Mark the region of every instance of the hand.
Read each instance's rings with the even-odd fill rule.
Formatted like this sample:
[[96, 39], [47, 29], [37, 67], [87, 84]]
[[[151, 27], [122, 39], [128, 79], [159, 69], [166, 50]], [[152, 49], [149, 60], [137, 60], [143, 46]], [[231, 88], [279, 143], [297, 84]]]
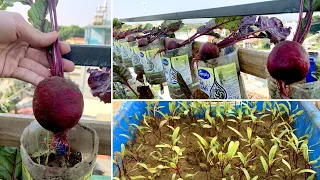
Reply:
[[[0, 77], [10, 78], [14, 78], [28, 82], [36, 85], [44, 79], [51, 76], [49, 68], [49, 63], [45, 53], [44, 48], [54, 43], [58, 37], [58, 33], [56, 31], [48, 33], [43, 33], [33, 27], [19, 14], [10, 12], [0, 11]], [[74, 63], [63, 58], [64, 68], [65, 72], [72, 72], [74, 69]], [[62, 54], [70, 53], [70, 46], [60, 42], [60, 49]]]

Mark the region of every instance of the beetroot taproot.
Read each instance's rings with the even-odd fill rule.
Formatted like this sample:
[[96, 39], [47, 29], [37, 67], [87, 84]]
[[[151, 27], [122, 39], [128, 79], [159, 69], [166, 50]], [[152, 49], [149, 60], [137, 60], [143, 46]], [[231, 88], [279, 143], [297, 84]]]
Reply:
[[300, 43], [293, 41], [284, 41], [277, 44], [273, 49], [269, 55], [267, 63], [267, 67], [268, 71], [272, 77], [278, 81], [284, 82], [286, 86], [287, 85], [303, 80], [306, 76], [308, 72], [310, 64], [309, 57], [307, 52]]
[[202, 61], [203, 60], [208, 60], [213, 59], [219, 57], [220, 50], [219, 49], [214, 43], [207, 42], [205, 43], [204, 43], [200, 46], [199, 51], [199, 55]]
[[77, 86], [73, 82], [62, 77], [54, 76], [45, 79], [38, 84], [35, 90], [33, 100], [33, 109], [34, 115], [39, 124], [46, 129], [55, 133], [60, 132], [64, 132], [70, 129], [76, 125], [80, 119], [82, 115], [84, 106], [83, 96], [81, 92]]
[[178, 48], [179, 44], [175, 41], [173, 40], [171, 40], [167, 43], [166, 48], [168, 50], [172, 50]]

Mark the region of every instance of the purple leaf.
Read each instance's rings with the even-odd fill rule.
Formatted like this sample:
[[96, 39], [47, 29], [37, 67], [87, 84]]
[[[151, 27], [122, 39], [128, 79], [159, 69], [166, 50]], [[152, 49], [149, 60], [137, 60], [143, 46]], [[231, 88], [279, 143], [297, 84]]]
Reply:
[[101, 101], [102, 101], [105, 103], [110, 103], [111, 101], [111, 69], [109, 68], [102, 68], [101, 70], [97, 69], [88, 69], [87, 72], [91, 74], [90, 75], [88, 79], [88, 84], [91, 89], [91, 92], [94, 97], [99, 97]]
[[250, 25], [250, 26], [255, 24], [257, 17], [256, 15], [253, 16], [249, 17], [251, 16], [246, 16], [242, 19], [241, 23], [242, 21], [242, 25]]

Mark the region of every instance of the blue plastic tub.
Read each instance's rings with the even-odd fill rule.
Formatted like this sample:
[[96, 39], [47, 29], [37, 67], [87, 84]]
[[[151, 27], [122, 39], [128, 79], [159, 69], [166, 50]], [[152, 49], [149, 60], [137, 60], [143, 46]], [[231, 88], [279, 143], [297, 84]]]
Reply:
[[[295, 132], [298, 138], [306, 134], [310, 134], [309, 144], [310, 148], [313, 152], [310, 155], [310, 160], [317, 159], [320, 155], [320, 111], [314, 106], [312, 102], [306, 101], [299, 102], [291, 101], [290, 104], [294, 109], [298, 104], [299, 108], [305, 111], [302, 115], [300, 115], [295, 124], [294, 128], [298, 130]], [[128, 122], [138, 124], [139, 122], [132, 117], [136, 115], [142, 120], [143, 114], [147, 114], [146, 106], [148, 105], [143, 101], [133, 101], [129, 102], [124, 102], [117, 113], [113, 116], [113, 152], [121, 151], [121, 144], [127, 144], [128, 139], [118, 135], [125, 134], [132, 137], [131, 133], [127, 130], [129, 129]], [[159, 104], [161, 106], [166, 106], [160, 110], [164, 113], [169, 113], [169, 109], [168, 104], [171, 101], [160, 101]], [[262, 109], [263, 101], [259, 101], [256, 109]], [[320, 179], [320, 168], [314, 169], [317, 173], [317, 179]], [[113, 173], [115, 177], [118, 171], [115, 165], [113, 165]], [[278, 101], [277, 103], [287, 104], [289, 102], [283, 102]], [[314, 166], [320, 165], [319, 163]]]

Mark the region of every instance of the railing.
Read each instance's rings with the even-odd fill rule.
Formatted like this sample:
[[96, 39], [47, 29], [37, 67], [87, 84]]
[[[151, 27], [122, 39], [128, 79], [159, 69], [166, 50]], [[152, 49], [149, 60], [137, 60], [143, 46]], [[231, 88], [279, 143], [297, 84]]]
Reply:
[[[34, 116], [29, 115], [7, 114], [0, 114], [0, 145], [3, 146], [7, 146], [16, 147], [20, 146], [20, 138], [24, 129], [34, 120]], [[111, 123], [107, 121], [100, 121], [81, 119], [80, 122], [81, 123], [88, 126], [92, 128], [96, 131], [99, 138], [99, 149], [98, 153], [102, 155], [111, 155]]]
[[[190, 11], [172, 13], [156, 15], [138, 17], [128, 18], [121, 19], [122, 22], [139, 22], [146, 21], [169, 20], [184, 19], [207, 18], [221, 17], [230, 16], [240, 16], [270, 14], [293, 13], [299, 12], [300, 5], [299, 0], [273, 0], [275, 1], [270, 1], [248, 4], [238, 5], [234, 6], [222, 7], [206, 9]], [[210, 3], [214, 3], [212, 0]]]
[[70, 45], [71, 47], [71, 52], [67, 54], [63, 55], [63, 58], [69, 59], [75, 63], [75, 65], [86, 66], [110, 67], [111, 67], [111, 48], [110, 46], [102, 45]]

